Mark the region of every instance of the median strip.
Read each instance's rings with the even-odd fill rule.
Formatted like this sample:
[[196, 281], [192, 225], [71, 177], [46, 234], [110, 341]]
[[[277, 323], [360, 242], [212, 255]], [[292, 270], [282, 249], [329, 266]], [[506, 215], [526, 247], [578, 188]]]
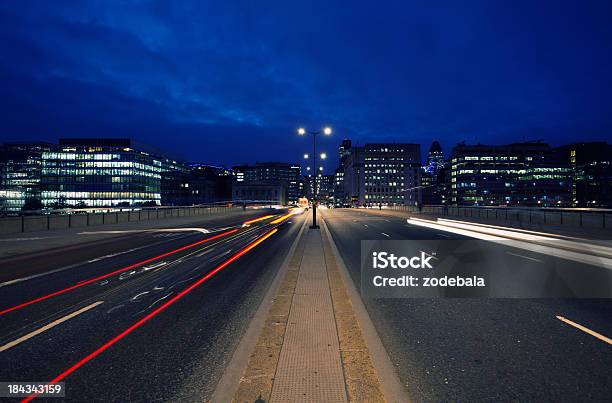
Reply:
[[361, 328], [331, 249], [329, 237], [321, 231], [313, 229], [303, 232], [290, 259], [285, 276], [272, 301], [261, 333], [252, 351], [232, 401], [236, 402], [337, 401], [363, 401], [378, 402], [385, 401], [378, 376], [361, 332]]

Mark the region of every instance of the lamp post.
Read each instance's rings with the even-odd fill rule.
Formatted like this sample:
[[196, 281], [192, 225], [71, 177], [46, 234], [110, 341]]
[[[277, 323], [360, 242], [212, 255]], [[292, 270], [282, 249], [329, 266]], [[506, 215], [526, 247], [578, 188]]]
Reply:
[[[316, 221], [317, 197], [316, 174], [317, 170], [316, 147], [316, 139], [317, 135], [322, 134], [327, 136], [332, 134], [332, 130], [330, 127], [326, 127], [319, 131], [308, 131], [304, 128], [298, 128], [298, 134], [302, 136], [308, 134], [312, 135], [313, 141], [313, 150], [312, 154], [313, 162], [313, 167], [315, 174], [313, 177], [313, 220], [310, 229], [318, 229], [319, 227]], [[306, 154], [304, 158], [308, 158]], [[327, 156], [322, 156], [323, 159]]]

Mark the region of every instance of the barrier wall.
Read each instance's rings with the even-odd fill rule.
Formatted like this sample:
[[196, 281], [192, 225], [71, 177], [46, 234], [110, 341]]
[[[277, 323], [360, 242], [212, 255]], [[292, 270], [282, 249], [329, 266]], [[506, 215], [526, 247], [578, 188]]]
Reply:
[[117, 211], [98, 213], [85, 213], [27, 216], [0, 218], [0, 234], [5, 234], [51, 230], [103, 225], [129, 222], [154, 220], [175, 217], [210, 215], [233, 211], [241, 211], [243, 207], [203, 207], [196, 206], [192, 207], [185, 207], [153, 208], [134, 211]]
[[388, 208], [393, 210], [406, 211], [417, 214], [422, 213], [443, 216], [469, 218], [478, 218], [518, 222], [523, 223], [545, 225], [561, 225], [594, 228], [612, 228], [612, 212], [604, 211], [599, 211], [577, 210], [576, 211], [548, 209], [532, 209], [473, 207], [441, 206], [424, 206], [420, 209], [414, 206], [392, 206]]

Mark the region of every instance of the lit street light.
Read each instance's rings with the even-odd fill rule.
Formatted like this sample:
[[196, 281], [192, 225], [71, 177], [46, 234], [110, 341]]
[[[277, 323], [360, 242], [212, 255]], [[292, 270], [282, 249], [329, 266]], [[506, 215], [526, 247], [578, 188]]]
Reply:
[[309, 154], [305, 153], [307, 154], [304, 154], [304, 159], [308, 159], [309, 158]]
[[[306, 131], [306, 128], [300, 127], [297, 131], [299, 135], [311, 134], [313, 139], [313, 153], [312, 151], [314, 171], [317, 172], [316, 145], [316, 137], [321, 133], [327, 136], [332, 134], [332, 130], [331, 127], [326, 127], [321, 131]], [[313, 180], [313, 219], [312, 226], [309, 228], [315, 229], [319, 228], [316, 222], [317, 198], [317, 191], [316, 180]], [[326, 153], [321, 154], [321, 159], [326, 159]], [[324, 169], [320, 166], [319, 171], [321, 171]]]

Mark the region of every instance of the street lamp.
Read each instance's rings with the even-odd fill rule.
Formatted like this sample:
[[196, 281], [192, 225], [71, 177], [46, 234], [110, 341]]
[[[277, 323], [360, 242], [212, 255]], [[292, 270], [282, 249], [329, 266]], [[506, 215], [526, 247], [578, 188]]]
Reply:
[[309, 158], [309, 154], [305, 153], [304, 155], [304, 159], [308, 159]]
[[[302, 136], [308, 133], [312, 135], [313, 141], [313, 153], [312, 151], [314, 171], [317, 172], [316, 145], [316, 139], [317, 135], [322, 134], [327, 136], [332, 134], [332, 128], [328, 126], [319, 131], [306, 131], [306, 128], [301, 127], [297, 130], [298, 134]], [[315, 229], [319, 228], [316, 222], [317, 196], [317, 191], [316, 180], [313, 180], [313, 219], [312, 224], [310, 228]], [[323, 153], [321, 156], [321, 159], [325, 159], [327, 155]], [[322, 170], [322, 166], [321, 168], [318, 170]]]
[[322, 153], [321, 152], [320, 157], [322, 160], [326, 159], [327, 155], [326, 157], [326, 153]]

